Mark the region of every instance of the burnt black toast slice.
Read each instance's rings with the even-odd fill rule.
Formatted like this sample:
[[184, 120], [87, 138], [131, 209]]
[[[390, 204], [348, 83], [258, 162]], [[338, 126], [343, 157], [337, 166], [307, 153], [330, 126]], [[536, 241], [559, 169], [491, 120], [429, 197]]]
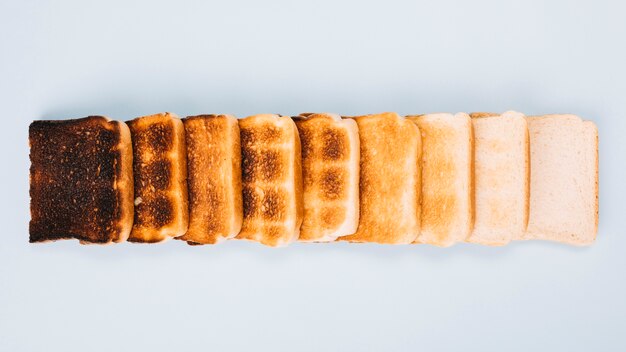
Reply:
[[112, 121], [102, 116], [90, 116], [85, 118], [56, 121], [34, 121], [29, 128], [30, 158], [31, 162], [30, 173], [31, 220], [29, 226], [30, 242], [44, 242], [65, 239], [77, 239], [84, 243], [97, 243], [101, 244], [126, 241], [133, 223], [133, 186], [131, 141], [129, 129], [124, 122]]

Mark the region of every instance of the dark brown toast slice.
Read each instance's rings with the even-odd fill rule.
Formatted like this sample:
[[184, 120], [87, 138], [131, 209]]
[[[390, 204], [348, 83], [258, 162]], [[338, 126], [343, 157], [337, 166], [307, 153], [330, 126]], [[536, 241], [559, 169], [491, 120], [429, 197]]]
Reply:
[[230, 115], [203, 115], [184, 118], [184, 122], [187, 152], [189, 203], [189, 227], [186, 234], [177, 238], [186, 241], [190, 244], [215, 244], [238, 235], [241, 228], [243, 214], [242, 207], [241, 154], [240, 133], [237, 119]]
[[30, 242], [43, 242], [64, 239], [77, 239], [84, 243], [100, 243], [121, 242], [127, 240], [133, 221], [133, 185], [131, 140], [129, 130], [124, 122], [112, 121], [102, 116], [91, 116], [79, 119], [55, 121], [34, 121], [29, 127], [31, 220], [29, 226]]
[[303, 217], [302, 182], [301, 149], [297, 127], [290, 117], [266, 114], [252, 116], [239, 120], [241, 137], [242, 159], [243, 222], [241, 231], [235, 238], [259, 242], [269, 246], [284, 246], [298, 239]]
[[308, 113], [293, 117], [300, 135], [302, 156], [304, 215], [300, 233], [299, 242], [324, 242], [335, 241], [337, 237], [349, 235], [356, 232], [359, 221], [359, 161], [360, 153], [358, 128], [356, 122], [352, 119], [342, 119], [339, 115], [324, 113], [313, 114]]
[[137, 118], [127, 122], [131, 133], [133, 149], [134, 199], [134, 224], [128, 240], [132, 242], [152, 243], [159, 242], [183, 235], [187, 230], [188, 223], [187, 154], [183, 123], [176, 115], [169, 113], [162, 113]]

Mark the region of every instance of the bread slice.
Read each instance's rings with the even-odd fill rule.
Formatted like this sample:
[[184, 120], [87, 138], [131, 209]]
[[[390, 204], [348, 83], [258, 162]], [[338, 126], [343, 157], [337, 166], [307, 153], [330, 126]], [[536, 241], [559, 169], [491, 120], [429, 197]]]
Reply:
[[241, 228], [243, 215], [242, 208], [241, 159], [240, 133], [237, 119], [232, 115], [202, 115], [183, 118], [187, 149], [189, 204], [189, 227], [186, 234], [178, 238], [192, 244], [215, 244], [227, 239], [232, 238], [238, 234]]
[[133, 219], [133, 184], [131, 139], [129, 129], [125, 123], [111, 120], [102, 116], [92, 116], [80, 119], [56, 121], [35, 121], [30, 125], [29, 132], [30, 158], [31, 162], [30, 173], [31, 220], [29, 226], [30, 242], [43, 242], [64, 239], [78, 239], [82, 243], [97, 243], [101, 244], [126, 241], [131, 230]]
[[502, 114], [471, 113], [474, 136], [474, 160], [475, 218], [473, 230], [467, 241], [474, 243], [486, 245], [504, 245], [513, 239], [519, 238], [526, 229], [528, 214], [529, 172], [529, 147], [527, 122], [524, 115], [513, 111], [509, 111]]
[[419, 130], [414, 124], [395, 113], [376, 114], [354, 117], [359, 129], [360, 149], [360, 217], [357, 232], [351, 235], [341, 237], [337, 240], [356, 242], [373, 242], [385, 244], [403, 244], [412, 243], [420, 232], [419, 185], [419, 165], [421, 149]]
[[243, 222], [241, 231], [235, 238], [259, 242], [268, 246], [284, 246], [298, 239], [299, 231], [303, 217], [301, 152], [300, 141], [296, 126], [290, 117], [267, 114], [262, 114], [248, 117], [239, 121], [241, 139], [242, 157]]
[[294, 118], [301, 139], [303, 184], [304, 214], [303, 223], [300, 230], [299, 242], [323, 242], [334, 241], [337, 237], [356, 233], [359, 221], [359, 137], [357, 123], [351, 119], [342, 119], [338, 114], [303, 114]]
[[595, 241], [598, 221], [598, 132], [594, 122], [584, 121], [573, 115], [547, 115], [527, 117], [530, 140], [530, 208], [528, 227], [522, 239], [537, 239], [557, 241], [575, 245], [589, 245]]
[[472, 202], [473, 198], [472, 168], [473, 142], [472, 127], [469, 115], [460, 112], [455, 115], [444, 113], [407, 116], [407, 118], [416, 123], [421, 133], [422, 141], [422, 153], [421, 216], [421, 233], [416, 243], [423, 243], [446, 247], [460, 241], [465, 241], [469, 235], [472, 228], [473, 218]]
[[133, 148], [133, 162], [135, 205], [133, 229], [128, 240], [132, 242], [152, 243], [164, 241], [184, 234], [187, 229], [188, 221], [187, 163], [184, 130], [182, 122], [176, 115], [169, 113], [163, 113], [136, 118], [131, 121], [127, 122], [131, 133]]

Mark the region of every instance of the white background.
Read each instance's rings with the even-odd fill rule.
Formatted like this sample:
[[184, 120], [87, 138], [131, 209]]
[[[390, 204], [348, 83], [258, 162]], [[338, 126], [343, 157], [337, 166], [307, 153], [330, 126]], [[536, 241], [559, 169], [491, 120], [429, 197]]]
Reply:
[[[0, 274], [0, 351], [103, 351], [266, 350], [270, 351], [465, 350], [485, 351], [564, 350], [626, 350], [626, 116], [626, 34], [625, 7], [618, 1], [545, 1], [301, 2], [101, 1], [0, 1], [0, 88], [2, 144]], [[600, 223], [597, 243], [584, 249], [546, 242], [514, 243], [500, 249], [464, 244], [445, 249], [428, 246], [330, 245], [297, 244], [283, 249], [270, 249], [251, 243], [233, 242], [217, 246], [191, 247], [177, 241], [159, 245], [80, 246], [74, 241], [34, 245], [28, 243], [28, 124], [35, 119], [66, 119], [101, 113], [121, 120], [168, 110], [183, 116], [202, 113], [231, 113], [240, 116], [264, 112], [290, 114], [308, 111], [328, 111], [348, 115], [388, 111], [400, 113], [498, 111], [509, 109], [535, 114], [569, 112], [597, 122], [600, 135]]]

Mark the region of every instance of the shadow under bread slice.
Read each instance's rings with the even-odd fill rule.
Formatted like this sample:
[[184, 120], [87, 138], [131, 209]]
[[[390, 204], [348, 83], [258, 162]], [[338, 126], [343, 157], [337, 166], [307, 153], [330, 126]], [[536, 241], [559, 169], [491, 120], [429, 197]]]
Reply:
[[35, 121], [30, 125], [29, 132], [30, 158], [31, 162], [30, 173], [31, 220], [29, 226], [30, 242], [42, 242], [63, 239], [78, 239], [82, 243], [96, 243], [101, 244], [125, 241], [128, 237], [133, 223], [133, 184], [131, 139], [128, 127], [124, 122], [112, 121], [102, 116], [91, 116], [86, 118], [55, 121]]
[[164, 241], [182, 235], [187, 231], [188, 218], [187, 168], [184, 128], [182, 122], [176, 115], [168, 113], [162, 113], [154, 115], [144, 116], [127, 122], [131, 133], [133, 148], [134, 197], [135, 210], [133, 227], [128, 240], [132, 242], [152, 243]]
[[243, 212], [242, 208], [241, 155], [240, 133], [237, 119], [230, 115], [199, 115], [183, 119], [187, 149], [189, 204], [189, 227], [186, 233], [177, 239], [186, 241], [190, 244], [215, 244], [234, 237], [239, 233], [242, 223]]

